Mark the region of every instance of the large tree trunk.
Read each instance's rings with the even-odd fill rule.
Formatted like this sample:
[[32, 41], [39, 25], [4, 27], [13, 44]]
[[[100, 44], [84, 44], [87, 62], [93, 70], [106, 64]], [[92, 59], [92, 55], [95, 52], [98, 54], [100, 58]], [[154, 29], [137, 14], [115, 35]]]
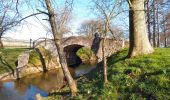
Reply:
[[128, 57], [131, 57], [139, 55], [152, 53], [154, 50], [151, 46], [149, 41], [147, 31], [145, 18], [144, 5], [144, 1], [146, 0], [130, 0], [131, 4], [130, 2], [129, 18], [129, 22], [130, 26], [129, 24], [130, 34], [129, 36], [130, 40], [130, 46], [128, 54]]
[[51, 26], [54, 38], [55, 44], [56, 45], [59, 57], [59, 61], [61, 65], [62, 69], [68, 83], [70, 89], [73, 96], [75, 96], [77, 92], [77, 88], [76, 84], [71, 75], [68, 69], [66, 59], [64, 53], [63, 48], [61, 44], [61, 34], [57, 32], [56, 27], [55, 18], [54, 11], [51, 4], [50, 0], [45, 0], [48, 11], [50, 24]]

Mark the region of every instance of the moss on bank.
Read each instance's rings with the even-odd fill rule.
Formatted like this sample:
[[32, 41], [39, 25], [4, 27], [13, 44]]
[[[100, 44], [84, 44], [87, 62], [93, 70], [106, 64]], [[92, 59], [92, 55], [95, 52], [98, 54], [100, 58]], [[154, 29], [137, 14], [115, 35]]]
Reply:
[[[157, 48], [153, 54], [140, 56], [129, 59], [125, 59], [128, 50], [126, 49], [123, 50], [115, 54], [108, 58], [108, 76], [109, 82], [105, 87], [103, 84], [103, 68], [99, 67], [94, 70], [88, 74], [77, 79], [77, 82], [79, 91], [78, 96], [74, 99], [92, 99], [97, 100], [95, 99], [106, 100], [104, 99], [113, 100], [117, 99], [124, 100], [145, 100], [143, 99], [153, 100], [157, 99], [158, 100], [169, 100], [170, 90], [170, 48]], [[49, 97], [50, 99], [55, 98], [60, 98], [60, 95], [56, 95], [54, 94]], [[61, 94], [67, 92], [68, 92], [68, 89], [57, 94]], [[63, 98], [68, 99], [69, 97], [68, 95], [64, 95], [65, 97]]]
[[10, 70], [10, 67], [14, 69], [16, 68], [15, 62], [16, 62], [19, 55], [23, 52], [29, 49], [23, 48], [3, 48], [5, 49], [0, 49], [0, 74], [4, 73]]
[[39, 54], [34, 50], [30, 52], [30, 54], [28, 64], [35, 66], [41, 66], [41, 63]]

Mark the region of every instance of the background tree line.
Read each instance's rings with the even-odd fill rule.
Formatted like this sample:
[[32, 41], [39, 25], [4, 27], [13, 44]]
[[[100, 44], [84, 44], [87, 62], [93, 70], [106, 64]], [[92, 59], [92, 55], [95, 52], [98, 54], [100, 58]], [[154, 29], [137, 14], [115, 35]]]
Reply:
[[148, 32], [149, 40], [153, 46], [154, 47], [158, 47], [162, 46], [167, 47], [167, 44], [169, 44], [169, 37], [170, 39], [169, 34], [170, 34], [169, 31], [169, 17], [167, 16], [170, 16], [170, 1], [168, 0], [146, 0], [145, 4], [147, 21]]

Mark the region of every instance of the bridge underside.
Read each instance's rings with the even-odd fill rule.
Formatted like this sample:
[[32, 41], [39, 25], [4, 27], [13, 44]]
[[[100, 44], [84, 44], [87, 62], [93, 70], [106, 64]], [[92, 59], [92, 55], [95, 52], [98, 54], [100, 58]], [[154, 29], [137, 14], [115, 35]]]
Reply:
[[68, 66], [72, 67], [76, 67], [83, 62], [81, 60], [76, 54], [76, 53], [79, 49], [83, 47], [82, 45], [77, 45], [73, 44], [75, 45], [71, 45], [64, 47], [64, 51], [65, 53]]

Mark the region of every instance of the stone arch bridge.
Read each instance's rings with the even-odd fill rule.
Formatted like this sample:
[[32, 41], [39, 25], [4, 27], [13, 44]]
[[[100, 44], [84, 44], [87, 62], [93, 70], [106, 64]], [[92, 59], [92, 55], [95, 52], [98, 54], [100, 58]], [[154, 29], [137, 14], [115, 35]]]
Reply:
[[[83, 47], [88, 47], [92, 49], [96, 54], [98, 58], [98, 61], [99, 63], [102, 59], [102, 39], [100, 37], [90, 38], [78, 36], [76, 37], [72, 37], [64, 38], [62, 41], [62, 45], [64, 49], [64, 50], [67, 60], [68, 65], [78, 64], [82, 61], [80, 59], [76, 54], [77, 50]], [[108, 56], [121, 49], [124, 47], [124, 41], [120, 40], [115, 41], [115, 40], [107, 38], [105, 44], [105, 54]], [[34, 42], [34, 47], [36, 48], [40, 46], [43, 46], [53, 54], [54, 57], [55, 55], [57, 59], [58, 57], [58, 55], [57, 50], [54, 43], [54, 41], [55, 40], [42, 38], [35, 41]], [[57, 60], [58, 62], [58, 59]]]

